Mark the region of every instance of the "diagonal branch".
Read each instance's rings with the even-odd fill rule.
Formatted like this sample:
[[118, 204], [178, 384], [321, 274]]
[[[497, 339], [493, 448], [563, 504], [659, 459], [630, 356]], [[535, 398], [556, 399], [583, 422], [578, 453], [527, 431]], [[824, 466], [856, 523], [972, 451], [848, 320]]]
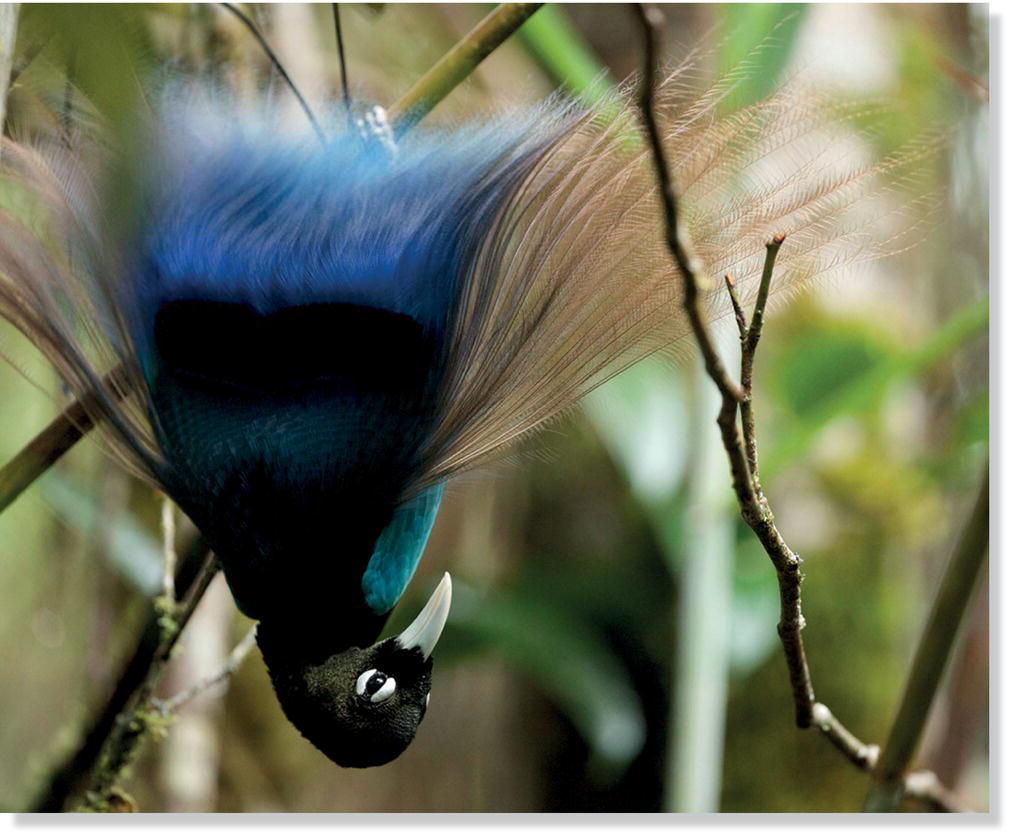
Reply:
[[[178, 635], [188, 620], [192, 606], [170, 616], [162, 603], [153, 603], [153, 608], [139, 633], [135, 650], [124, 666], [114, 688], [84, 732], [78, 747], [50, 771], [47, 779], [28, 808], [37, 812], [60, 812], [85, 791], [86, 785], [103, 755], [106, 743], [112, 738], [122, 716], [138, 704], [137, 697], [166, 649], [165, 642], [169, 631]], [[199, 538], [181, 555], [175, 573], [174, 590], [188, 592], [188, 598], [203, 590], [205, 586], [197, 582], [208, 571], [207, 547]]]
[[517, 30], [532, 15], [541, 7], [543, 3], [503, 3], [498, 6], [454, 46], [389, 109], [389, 118], [398, 139], [424, 117], [461, 82], [496, 48]]
[[[755, 424], [752, 409], [752, 382], [754, 358], [761, 335], [773, 269], [784, 237], [776, 234], [766, 246], [765, 266], [749, 323], [730, 277], [725, 278], [741, 340], [741, 385], [731, 382], [705, 322], [700, 294], [708, 283], [701, 277], [685, 243], [678, 201], [655, 115], [654, 100], [660, 36], [665, 22], [660, 10], [650, 4], [636, 4], [636, 14], [643, 31], [645, 65], [639, 101], [648, 145], [651, 149], [661, 199], [667, 245], [683, 285], [683, 305], [707, 371], [720, 392], [722, 403], [717, 421], [730, 464], [734, 489], [742, 515], [769, 557], [777, 575], [780, 598], [780, 619], [777, 627], [788, 671], [798, 728], [814, 728], [858, 768], [870, 772], [876, 769], [879, 747], [864, 742], [847, 729], [825, 704], [816, 701], [802, 635], [805, 624], [801, 602], [802, 560], [783, 540], [759, 479]], [[902, 794], [942, 810], [955, 810], [956, 802], [928, 771], [901, 777]]]
[[[989, 528], [989, 472], [986, 468], [978, 498], [951, 556], [924, 629], [886, 745], [874, 770], [872, 784], [866, 802], [866, 811], [894, 811], [897, 801], [909, 790], [906, 772], [920, 741], [937, 689], [946, 670], [951, 650], [967, 606], [988, 554]], [[929, 780], [922, 788], [936, 788]]]
[[[0, 469], [0, 514], [26, 489], [94, 427], [94, 421], [90, 398], [87, 396], [72, 403], [17, 454]], [[122, 367], [118, 367], [104, 377], [102, 387], [107, 392], [122, 398], [130, 385]]]
[[178, 640], [204, 594], [220, 568], [218, 558], [207, 552], [187, 592], [171, 612], [158, 618], [161, 634], [144, 677], [125, 703], [124, 709], [117, 715], [113, 727], [98, 756], [98, 763], [82, 808], [87, 811], [112, 811], [128, 797], [118, 787], [127, 770], [133, 763], [148, 734], [159, 725], [163, 718], [154, 712], [153, 696]]
[[214, 674], [201, 680], [182, 692], [165, 700], [153, 700], [153, 704], [158, 711], [167, 717], [178, 710], [183, 705], [228, 679], [236, 672], [254, 647], [256, 642], [256, 627], [252, 627], [230, 653], [222, 668]]

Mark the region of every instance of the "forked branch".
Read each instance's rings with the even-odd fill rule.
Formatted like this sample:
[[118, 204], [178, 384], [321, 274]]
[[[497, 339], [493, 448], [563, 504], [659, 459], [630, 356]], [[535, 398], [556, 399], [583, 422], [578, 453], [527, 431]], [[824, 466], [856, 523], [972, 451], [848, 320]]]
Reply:
[[[752, 382], [755, 353], [760, 341], [772, 274], [784, 236], [776, 235], [766, 244], [766, 258], [750, 321], [747, 317], [730, 276], [725, 279], [740, 336], [741, 352], [740, 382], [736, 385], [729, 376], [707, 326], [701, 295], [706, 285], [687, 246], [679, 212], [679, 202], [657, 123], [654, 104], [660, 36], [664, 26], [663, 14], [653, 5], [637, 4], [636, 13], [643, 32], [645, 63], [639, 102], [647, 140], [650, 147], [661, 199], [667, 245], [683, 287], [683, 305], [707, 372], [718, 388], [722, 402], [717, 421], [732, 473], [733, 485], [743, 519], [750, 526], [776, 569], [780, 598], [780, 619], [777, 627], [789, 675], [798, 728], [815, 728], [856, 767], [871, 773], [877, 765], [879, 748], [854, 736], [814, 694], [802, 634], [805, 624], [801, 599], [801, 558], [787, 545], [778, 528], [760, 482], [755, 424], [752, 408]], [[953, 811], [958, 804], [929, 772], [901, 776], [900, 795], [922, 801], [941, 811]]]

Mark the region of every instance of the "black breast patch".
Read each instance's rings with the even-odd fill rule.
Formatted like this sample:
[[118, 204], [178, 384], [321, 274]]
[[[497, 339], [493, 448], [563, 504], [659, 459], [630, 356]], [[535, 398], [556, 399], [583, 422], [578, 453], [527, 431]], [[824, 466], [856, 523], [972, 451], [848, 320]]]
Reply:
[[422, 383], [432, 359], [434, 340], [414, 318], [402, 313], [349, 303], [325, 303], [288, 307], [264, 315], [248, 304], [187, 300], [164, 303], [157, 312], [155, 322], [155, 346], [163, 368], [192, 382], [269, 392], [285, 391], [323, 381], [335, 381], [372, 390], [402, 389]]

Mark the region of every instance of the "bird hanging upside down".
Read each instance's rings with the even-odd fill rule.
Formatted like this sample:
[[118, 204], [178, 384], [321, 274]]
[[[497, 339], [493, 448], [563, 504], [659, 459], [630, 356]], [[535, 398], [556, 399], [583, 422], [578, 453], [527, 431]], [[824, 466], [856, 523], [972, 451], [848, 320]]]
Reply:
[[[607, 378], [654, 351], [677, 348], [686, 332], [678, 283], [665, 250], [653, 175], [632, 112], [610, 118], [559, 103], [444, 130], [417, 128], [392, 148], [340, 127], [327, 139], [281, 132], [268, 112], [210, 94], [169, 94], [138, 148], [97, 172], [87, 151], [72, 158], [59, 145], [3, 143], [4, 168], [46, 205], [49, 235], [39, 238], [9, 212], [3, 213], [0, 250], [0, 311], [44, 350], [75, 394], [86, 394], [117, 455], [174, 499], [214, 547], [238, 607], [258, 622], [258, 642], [285, 714], [310, 741], [341, 766], [372, 766], [392, 760], [408, 746], [428, 706], [433, 651], [451, 604], [451, 581], [446, 573], [420, 616], [398, 636], [375, 642], [419, 563], [448, 480], [550, 420]], [[758, 278], [766, 240], [776, 232], [788, 234], [774, 286], [789, 288], [878, 255], [870, 207], [886, 197], [886, 179], [911, 163], [907, 154], [881, 165], [851, 161], [840, 151], [837, 109], [806, 105], [788, 90], [738, 113], [724, 113], [722, 86], [693, 94], [677, 73], [661, 89], [668, 147], [692, 245], [707, 277], [749, 283]], [[102, 380], [105, 371], [120, 366], [131, 381], [127, 397]]]

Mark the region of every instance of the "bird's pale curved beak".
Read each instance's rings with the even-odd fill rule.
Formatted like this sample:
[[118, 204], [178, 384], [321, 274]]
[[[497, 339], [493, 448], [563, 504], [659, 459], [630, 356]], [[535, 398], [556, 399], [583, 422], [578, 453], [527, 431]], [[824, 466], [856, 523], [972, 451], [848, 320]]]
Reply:
[[426, 661], [430, 657], [440, 637], [447, 619], [451, 605], [452, 587], [450, 574], [446, 572], [422, 610], [409, 626], [395, 638], [398, 644], [405, 649], [418, 649]]

